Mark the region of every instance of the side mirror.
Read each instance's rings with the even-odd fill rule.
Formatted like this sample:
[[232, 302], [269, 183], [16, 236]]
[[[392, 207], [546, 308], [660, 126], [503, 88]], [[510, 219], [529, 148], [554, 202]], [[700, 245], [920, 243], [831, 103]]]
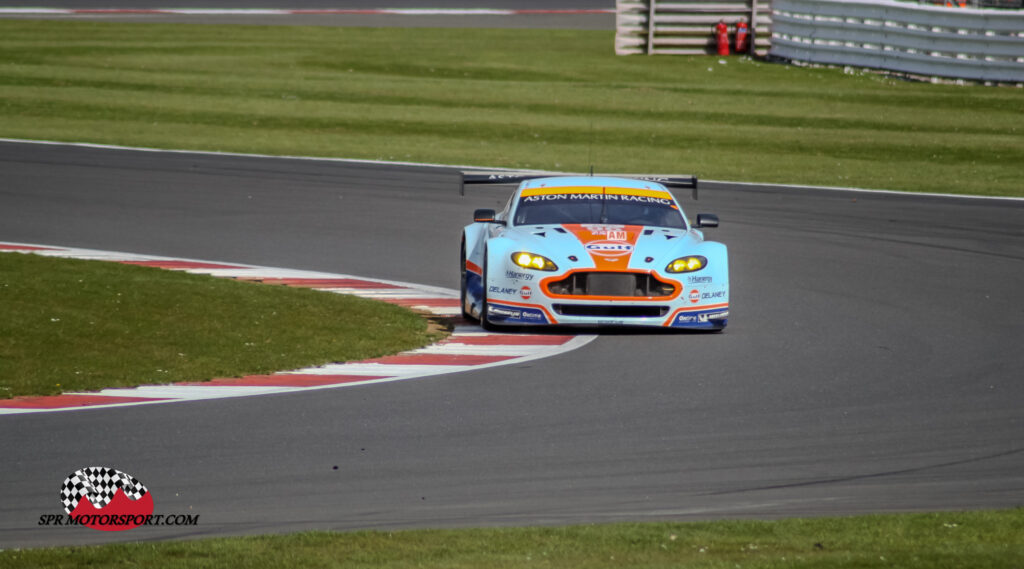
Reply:
[[491, 209], [476, 209], [473, 216], [474, 222], [493, 223], [499, 223], [495, 218], [495, 210]]
[[698, 214], [696, 217], [695, 227], [700, 228], [715, 228], [719, 226], [719, 219], [717, 215], [713, 214], [708, 214]]

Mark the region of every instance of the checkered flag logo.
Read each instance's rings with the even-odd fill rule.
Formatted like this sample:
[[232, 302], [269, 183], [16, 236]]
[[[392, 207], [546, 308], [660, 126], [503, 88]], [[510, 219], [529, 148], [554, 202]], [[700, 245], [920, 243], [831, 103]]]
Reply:
[[88, 467], [76, 471], [65, 479], [61, 491], [61, 498], [66, 512], [70, 515], [75, 509], [82, 498], [87, 497], [92, 505], [101, 509], [107, 506], [111, 501], [119, 487], [130, 500], [140, 500], [147, 492], [146, 487], [133, 476], [115, 469], [103, 467]]

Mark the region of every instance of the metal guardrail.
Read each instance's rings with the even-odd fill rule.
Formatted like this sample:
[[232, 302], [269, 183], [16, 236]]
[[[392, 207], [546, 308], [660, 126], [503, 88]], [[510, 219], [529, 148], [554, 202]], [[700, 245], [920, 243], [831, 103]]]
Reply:
[[1020, 9], [1024, 8], [1024, 0], [899, 0], [905, 2], [915, 2], [919, 4], [928, 4], [951, 7], [974, 8], [991, 8], [1014, 9]]
[[770, 55], [796, 61], [881, 69], [928, 77], [956, 78], [983, 81], [1017, 83], [1024, 82], [1024, 10], [996, 10], [940, 7], [885, 0], [773, 0], [773, 23]]
[[764, 56], [770, 46], [771, 18], [771, 0], [721, 0], [717, 2], [640, 0], [617, 0], [615, 52], [619, 55], [645, 54], [695, 55], [715, 53], [714, 27], [721, 19], [732, 26], [742, 18], [748, 22], [754, 49]]

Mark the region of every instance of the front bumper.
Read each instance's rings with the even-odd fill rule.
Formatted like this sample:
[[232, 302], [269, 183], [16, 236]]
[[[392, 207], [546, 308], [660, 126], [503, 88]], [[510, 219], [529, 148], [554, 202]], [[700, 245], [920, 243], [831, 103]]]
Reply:
[[[729, 306], [726, 291], [696, 292], [697, 302], [691, 302], [688, 294], [671, 301], [603, 300], [575, 300], [546, 298], [543, 294], [532, 293], [530, 300], [489, 297], [487, 318], [492, 323], [500, 325], [564, 325], [665, 327], [712, 330], [724, 328], [727, 324]], [[703, 295], [715, 296], [715, 302], [700, 302]]]

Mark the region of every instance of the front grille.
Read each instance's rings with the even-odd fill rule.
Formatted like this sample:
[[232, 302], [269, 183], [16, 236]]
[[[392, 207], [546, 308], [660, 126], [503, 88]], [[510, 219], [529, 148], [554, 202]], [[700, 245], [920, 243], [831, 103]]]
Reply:
[[662, 317], [668, 313], [669, 306], [626, 306], [559, 304], [554, 304], [553, 308], [559, 315], [574, 316], [607, 317], [622, 317], [626, 318], [633, 317]]
[[657, 279], [652, 274], [646, 273], [596, 272], [582, 271], [576, 272], [561, 280], [549, 283], [547, 287], [549, 294], [567, 296], [601, 296], [630, 298], [647, 297], [665, 297], [672, 296], [676, 291], [675, 285]]

